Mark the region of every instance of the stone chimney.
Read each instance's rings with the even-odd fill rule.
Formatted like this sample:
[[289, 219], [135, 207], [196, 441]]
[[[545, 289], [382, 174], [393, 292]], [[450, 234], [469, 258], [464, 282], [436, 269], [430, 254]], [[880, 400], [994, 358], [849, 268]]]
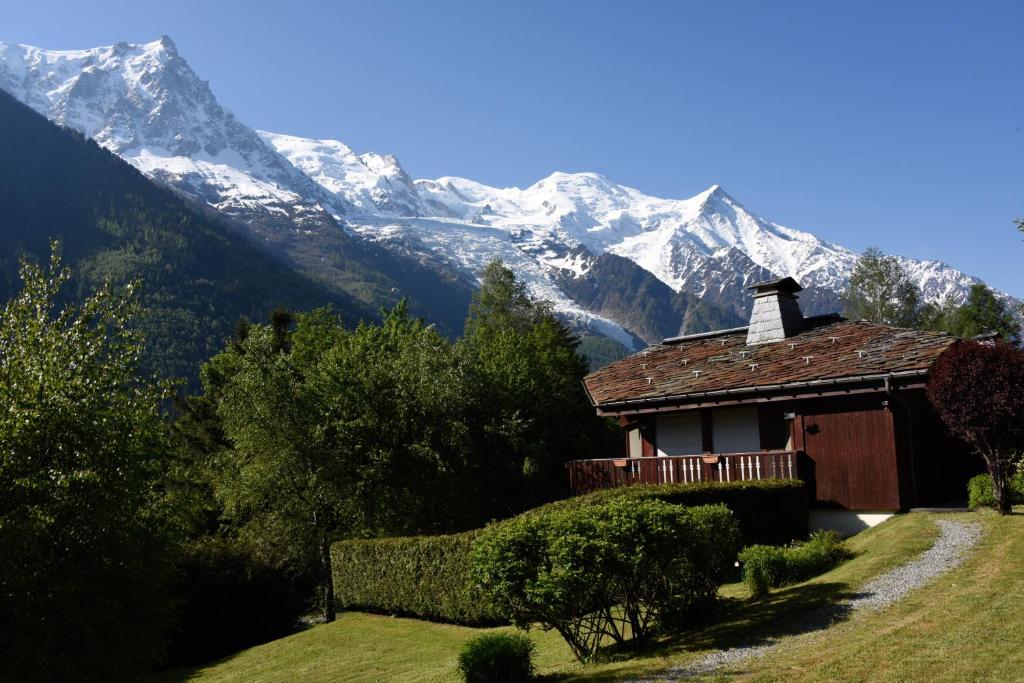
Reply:
[[792, 277], [785, 277], [754, 284], [749, 289], [753, 290], [754, 301], [747, 336], [747, 345], [756, 345], [781, 341], [800, 332], [803, 328], [803, 315], [795, 295], [803, 289]]

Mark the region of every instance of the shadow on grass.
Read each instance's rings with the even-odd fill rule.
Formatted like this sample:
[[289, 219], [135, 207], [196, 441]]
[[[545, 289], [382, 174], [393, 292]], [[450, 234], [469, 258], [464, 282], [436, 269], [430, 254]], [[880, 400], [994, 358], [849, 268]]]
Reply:
[[[630, 647], [614, 646], [603, 648], [599, 655], [599, 663], [621, 663], [626, 666], [609, 667], [607, 671], [591, 669], [565, 675], [554, 674], [542, 677], [543, 681], [612, 681], [635, 675], [648, 679], [666, 674], [652, 674], [651, 668], [668, 667], [668, 663], [654, 663], [653, 659], [685, 659], [687, 653], [774, 645], [781, 638], [822, 630], [849, 618], [852, 611], [848, 601], [861, 595], [842, 583], [816, 583], [795, 586], [777, 591], [758, 599], [725, 599], [715, 620], [687, 630], [653, 639], [639, 646]], [[666, 673], [669, 678], [685, 675], [686, 664], [682, 663], [678, 671]]]

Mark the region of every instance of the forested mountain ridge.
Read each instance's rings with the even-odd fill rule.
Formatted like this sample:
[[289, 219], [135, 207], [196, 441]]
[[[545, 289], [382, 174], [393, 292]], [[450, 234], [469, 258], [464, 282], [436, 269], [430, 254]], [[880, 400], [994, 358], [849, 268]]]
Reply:
[[194, 377], [200, 362], [219, 350], [241, 316], [262, 320], [276, 306], [304, 309], [330, 304], [350, 322], [374, 318], [377, 312], [346, 295], [326, 288], [279, 262], [220, 216], [205, 215], [170, 191], [156, 185], [124, 161], [74, 130], [58, 127], [7, 94], [0, 91], [0, 299], [7, 300], [18, 289], [18, 260], [22, 255], [45, 263], [51, 238], [60, 240], [64, 260], [74, 271], [73, 289], [80, 294], [94, 289], [105, 280], [121, 285], [139, 277], [143, 281], [142, 301], [147, 310], [144, 326], [148, 339], [145, 368], [164, 377]]

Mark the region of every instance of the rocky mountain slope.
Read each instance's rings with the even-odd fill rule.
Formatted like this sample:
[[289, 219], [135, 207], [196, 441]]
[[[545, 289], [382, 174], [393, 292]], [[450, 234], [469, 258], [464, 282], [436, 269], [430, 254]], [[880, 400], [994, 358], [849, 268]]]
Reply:
[[140, 296], [147, 313], [140, 323], [147, 335], [144, 370], [169, 378], [197, 380], [199, 364], [224, 347], [240, 316], [263, 322], [274, 307], [307, 308], [330, 305], [349, 322], [373, 318], [376, 313], [343, 294], [332, 292], [277, 260], [239, 233], [229, 221], [202, 210], [149, 180], [119, 158], [71, 130], [59, 128], [6, 93], [0, 92], [0, 301], [5, 301], [22, 287], [18, 277], [18, 258], [24, 255], [44, 264], [49, 258], [49, 240], [60, 239], [62, 259], [72, 268], [73, 280], [65, 295], [79, 299], [108, 281], [121, 286], [139, 277], [143, 282]]
[[[628, 349], [674, 334], [742, 323], [749, 309], [749, 283], [778, 275], [792, 275], [806, 287], [802, 300], [806, 313], [833, 311], [858, 254], [812, 235], [761, 219], [716, 185], [687, 200], [655, 198], [594, 173], [556, 173], [526, 188], [494, 188], [457, 176], [415, 181], [392, 155], [356, 154], [345, 143], [252, 130], [219, 104], [211, 91], [165, 37], [151, 43], [59, 52], [0, 42], [0, 86], [56, 122], [76, 128], [156, 180], [238, 221], [263, 243], [287, 257], [298, 268], [369, 303], [410, 295], [422, 313], [442, 320], [451, 329], [476, 273], [491, 259], [500, 258], [565, 317], [583, 330], [614, 339]], [[975, 279], [941, 262], [902, 259], [928, 300], [962, 299]]]

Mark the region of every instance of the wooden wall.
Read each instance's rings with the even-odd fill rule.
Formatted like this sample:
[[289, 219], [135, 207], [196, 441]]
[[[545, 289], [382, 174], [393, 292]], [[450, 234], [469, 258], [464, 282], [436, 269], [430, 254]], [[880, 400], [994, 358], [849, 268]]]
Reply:
[[[780, 450], [790, 448], [801, 452], [799, 464], [800, 477], [810, 483], [818, 505], [862, 511], [899, 510], [966, 500], [966, 481], [972, 475], [983, 471], [980, 458], [970, 456], [970, 448], [950, 436], [928, 402], [922, 390], [906, 390], [890, 396], [883, 392], [851, 396], [764, 403], [759, 406], [760, 449]], [[642, 456], [657, 455], [657, 432], [655, 415], [643, 415], [628, 421], [629, 426], [639, 426], [642, 443]], [[714, 409], [704, 407], [700, 412], [703, 451], [718, 452], [713, 436]]]
[[898, 510], [904, 507], [901, 497], [898, 456], [893, 413], [882, 403], [885, 399], [883, 394], [877, 397], [826, 399], [794, 402], [794, 417], [791, 427], [794, 447], [803, 453], [799, 464], [801, 477], [810, 483], [818, 504], [854, 510]]

